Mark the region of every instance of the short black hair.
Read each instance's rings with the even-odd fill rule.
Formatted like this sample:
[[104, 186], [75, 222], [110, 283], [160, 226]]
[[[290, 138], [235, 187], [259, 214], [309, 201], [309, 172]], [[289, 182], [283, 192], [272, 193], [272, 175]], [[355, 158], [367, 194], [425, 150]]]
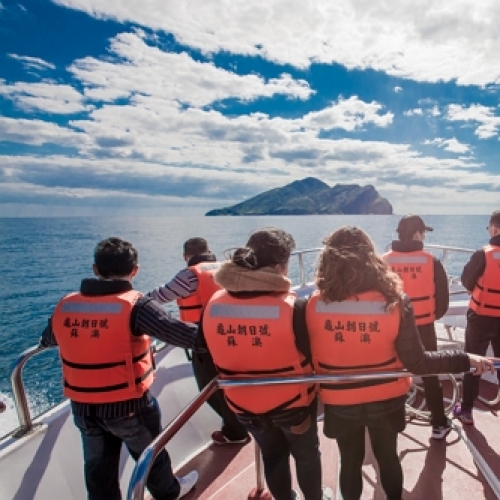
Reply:
[[104, 278], [117, 277], [125, 277], [131, 274], [133, 270], [138, 263], [138, 251], [129, 242], [117, 237], [110, 237], [99, 242], [96, 247], [94, 253], [94, 261], [100, 276]]
[[500, 229], [500, 210], [498, 210], [493, 212], [490, 218], [489, 224], [494, 226]]
[[209, 248], [208, 243], [204, 238], [200, 237], [194, 237], [187, 240], [184, 244], [184, 254], [189, 256], [193, 256], [209, 252]]

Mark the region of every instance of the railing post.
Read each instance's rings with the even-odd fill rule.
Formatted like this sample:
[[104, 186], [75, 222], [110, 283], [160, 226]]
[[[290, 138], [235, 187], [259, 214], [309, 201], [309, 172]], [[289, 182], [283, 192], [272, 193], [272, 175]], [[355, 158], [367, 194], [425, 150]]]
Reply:
[[443, 266], [446, 270], [447, 267], [448, 257], [448, 249], [443, 249], [443, 263], [442, 261]]
[[33, 424], [22, 377], [22, 371], [24, 366], [29, 359], [40, 352], [46, 349], [46, 347], [38, 345], [29, 348], [22, 353], [12, 365], [11, 379], [11, 383], [15, 405], [18, 416], [20, 427], [14, 434], [15, 437], [19, 437], [31, 431]]
[[265, 485], [264, 470], [263, 465], [262, 456], [260, 448], [255, 441], [255, 458], [256, 480], [256, 487], [259, 492], [265, 489]]
[[127, 500], [143, 500], [146, 481], [150, 470], [157, 456], [166, 445], [192, 416], [209, 398], [218, 388], [217, 378], [214, 378], [193, 400], [192, 402], [167, 425], [165, 432], [161, 432], [143, 452], [139, 458], [136, 464], [131, 477], [127, 494]]
[[299, 260], [299, 264], [300, 280], [301, 285], [305, 285], [305, 273], [303, 259], [303, 255], [304, 254], [300, 253], [298, 255]]

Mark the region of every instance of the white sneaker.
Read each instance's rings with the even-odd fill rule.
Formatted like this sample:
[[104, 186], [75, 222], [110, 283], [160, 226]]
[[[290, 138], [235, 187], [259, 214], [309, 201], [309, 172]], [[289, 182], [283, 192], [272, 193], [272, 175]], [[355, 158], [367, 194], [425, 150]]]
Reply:
[[180, 492], [177, 498], [177, 500], [183, 497], [191, 491], [194, 487], [198, 479], [198, 471], [194, 470], [182, 477], [176, 477], [180, 485]]
[[303, 498], [301, 494], [296, 490], [294, 489], [292, 489], [292, 500], [303, 500]]
[[322, 500], [334, 500], [334, 496], [332, 488], [325, 486], [322, 489]]

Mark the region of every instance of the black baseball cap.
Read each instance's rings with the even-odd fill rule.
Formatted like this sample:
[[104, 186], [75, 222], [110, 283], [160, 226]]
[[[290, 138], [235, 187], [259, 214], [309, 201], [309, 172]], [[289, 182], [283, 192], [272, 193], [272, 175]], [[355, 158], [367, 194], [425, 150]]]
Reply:
[[435, 230], [431, 227], [426, 225], [421, 217], [417, 215], [409, 214], [402, 218], [399, 222], [397, 229], [398, 234], [413, 234], [418, 231], [419, 232], [431, 231]]

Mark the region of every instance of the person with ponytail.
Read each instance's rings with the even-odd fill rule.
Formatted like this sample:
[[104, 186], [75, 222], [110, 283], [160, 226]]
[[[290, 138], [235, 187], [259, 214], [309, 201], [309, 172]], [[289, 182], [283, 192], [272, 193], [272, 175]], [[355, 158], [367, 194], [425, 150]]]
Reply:
[[[344, 226], [324, 239], [324, 247], [318, 259], [315, 279], [317, 288], [306, 305], [306, 323], [309, 334], [313, 363], [316, 373], [329, 375], [395, 371], [405, 368], [414, 374], [459, 373], [468, 371], [474, 366], [476, 376], [494, 369], [492, 360], [457, 350], [426, 352], [421, 342], [409, 297], [403, 293], [402, 281], [376, 252], [373, 244], [368, 235], [357, 227]], [[340, 456], [340, 489], [343, 500], [358, 500], [362, 493], [362, 468], [365, 452], [365, 433], [367, 429], [374, 455], [378, 463], [380, 480], [388, 500], [401, 500], [403, 491], [403, 474], [397, 451], [397, 435], [405, 429], [405, 399], [411, 382], [409, 377], [396, 377], [339, 383], [321, 383], [319, 387], [320, 400], [325, 404], [324, 435], [337, 440]]]
[[[290, 255], [295, 246], [294, 238], [286, 231], [276, 228], [264, 228], [253, 233], [244, 247], [236, 249], [222, 265], [215, 275], [215, 280], [224, 289], [215, 293], [206, 306], [199, 335], [204, 337], [221, 379], [286, 377], [312, 374], [311, 355], [303, 313], [305, 301], [298, 300], [291, 290], [291, 282], [287, 277]], [[315, 383], [269, 386], [258, 386], [223, 389], [226, 401], [258, 444], [262, 452], [266, 482], [275, 500], [291, 500], [303, 498], [292, 487], [290, 456], [294, 457], [297, 480], [305, 500], [326, 500], [334, 498], [331, 488], [321, 486], [322, 475], [317, 430], [317, 389]]]

